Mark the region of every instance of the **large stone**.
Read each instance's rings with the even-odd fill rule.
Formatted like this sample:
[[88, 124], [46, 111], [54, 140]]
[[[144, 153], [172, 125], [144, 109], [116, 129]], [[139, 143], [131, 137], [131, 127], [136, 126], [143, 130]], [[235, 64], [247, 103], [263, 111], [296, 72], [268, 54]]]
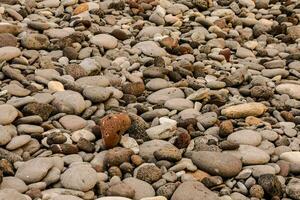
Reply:
[[162, 148], [170, 147], [171, 148], [176, 148], [175, 146], [168, 142], [163, 140], [158, 140], [154, 139], [156, 140], [147, 141], [140, 145], [140, 149], [139, 154], [141, 157], [147, 161], [150, 160], [154, 160], [154, 152]]
[[144, 54], [148, 56], [155, 57], [163, 56], [167, 55], [167, 53], [164, 49], [160, 47], [153, 41], [144, 41], [135, 45], [134, 47], [138, 49]]
[[291, 37], [296, 40], [299, 38], [300, 38], [300, 25], [296, 25], [298, 26], [292, 26], [287, 29], [287, 34]]
[[16, 119], [18, 115], [18, 111], [14, 106], [7, 104], [4, 104], [0, 105], [0, 114], [1, 112], [0, 119], [0, 124], [2, 125], [6, 125], [11, 123]]
[[0, 62], [5, 61], [11, 60], [12, 59], [21, 55], [21, 53], [20, 49], [16, 47], [7, 46], [5, 47], [1, 47], [0, 50]]
[[33, 33], [34, 34], [27, 34], [22, 38], [21, 43], [24, 48], [31, 49], [39, 50], [40, 49], [47, 49], [50, 44], [50, 42], [47, 36], [46, 35]]
[[48, 172], [53, 166], [54, 165], [52, 160], [49, 158], [40, 157], [32, 159], [28, 161], [27, 161], [18, 168], [15, 176], [19, 178], [25, 182], [26, 183], [33, 183], [37, 182], [41, 180], [46, 176]]
[[82, 118], [78, 116], [74, 115], [66, 115], [59, 119], [59, 121], [65, 129], [67, 129], [73, 132], [74, 131], [76, 131], [85, 127], [87, 124], [86, 120], [85, 120]]
[[150, 197], [154, 197], [155, 195], [155, 191], [152, 186], [148, 183], [144, 181], [134, 178], [130, 177], [123, 180], [124, 184], [125, 183], [135, 190], [135, 194], [133, 199], [136, 200], [140, 200], [141, 198]]
[[183, 182], [175, 191], [171, 198], [171, 200], [197, 200], [201, 199], [210, 200], [220, 200], [220, 198], [214, 193], [204, 186], [202, 183], [194, 181], [185, 181], [187, 182]]
[[90, 40], [90, 42], [97, 45], [105, 48], [106, 49], [113, 49], [117, 47], [118, 41], [115, 37], [107, 34], [100, 34], [93, 36]]
[[18, 192], [17, 190], [13, 189], [1, 189], [0, 192], [0, 199], [3, 200], [27, 200], [26, 196]]
[[153, 104], [164, 103], [168, 100], [176, 98], [184, 98], [185, 96], [181, 89], [177, 88], [167, 88], [156, 91], [147, 97], [147, 101]]
[[83, 87], [91, 86], [106, 87], [110, 85], [110, 83], [107, 77], [103, 76], [90, 76], [86, 77], [83, 77], [76, 80], [76, 83], [82, 86]]
[[222, 109], [221, 114], [229, 118], [244, 118], [250, 116], [260, 116], [264, 114], [267, 110], [267, 108], [264, 104], [260, 103], [252, 102], [253, 103], [248, 103], [231, 106], [224, 109]]
[[300, 152], [285, 152], [280, 155], [280, 159], [293, 163], [296, 163], [300, 164]]
[[300, 179], [296, 178], [292, 178], [289, 182], [286, 188], [286, 192], [288, 196], [296, 200], [300, 200]]
[[164, 106], [169, 109], [172, 110], [176, 110], [181, 111], [189, 108], [193, 108], [194, 105], [193, 102], [187, 99], [181, 98], [173, 98], [175, 99], [170, 99], [165, 102]]
[[17, 40], [17, 38], [13, 35], [9, 33], [2, 33], [0, 34], [0, 38], [1, 44], [0, 42], [0, 47], [11, 46], [16, 47], [18, 43]]
[[261, 143], [262, 139], [261, 134], [255, 131], [251, 130], [239, 130], [241, 131], [237, 131], [229, 135], [227, 139], [229, 141], [235, 143], [248, 145], [257, 146]]
[[85, 102], [81, 94], [80, 93], [69, 90], [65, 90], [67, 91], [61, 91], [57, 92], [53, 95], [55, 98], [52, 103], [58, 110], [58, 111], [70, 114], [78, 114], [82, 113], [85, 108]]
[[96, 171], [92, 168], [88, 166], [81, 164], [83, 165], [76, 165], [66, 170], [61, 176], [61, 184], [66, 188], [70, 189], [83, 191], [87, 191], [93, 188], [97, 182], [97, 175]]
[[109, 99], [109, 98], [112, 94], [112, 91], [103, 87], [88, 87], [83, 90], [83, 94], [87, 99], [91, 100], [91, 101], [96, 103], [103, 102]]
[[280, 94], [286, 94], [290, 96], [292, 98], [294, 98], [300, 100], [300, 85], [287, 83], [282, 83], [284, 84], [281, 84], [276, 87], [276, 91]]
[[4, 177], [2, 183], [0, 185], [0, 190], [7, 189], [14, 189], [21, 193], [26, 192], [28, 190], [28, 186], [20, 179], [16, 177], [8, 176], [10, 177]]
[[192, 160], [195, 165], [200, 169], [211, 174], [212, 175], [218, 175], [224, 177], [231, 177], [235, 176], [240, 172], [242, 168], [242, 164], [241, 160], [231, 155], [218, 152], [202, 151], [198, 151], [200, 152], [193, 152], [192, 156]]
[[244, 165], [255, 165], [266, 164], [270, 160], [270, 156], [264, 151], [256, 147], [248, 145], [240, 145], [239, 149], [238, 150], [230, 151], [226, 151], [226, 153], [230, 153], [231, 155], [235, 156], [240, 159]]

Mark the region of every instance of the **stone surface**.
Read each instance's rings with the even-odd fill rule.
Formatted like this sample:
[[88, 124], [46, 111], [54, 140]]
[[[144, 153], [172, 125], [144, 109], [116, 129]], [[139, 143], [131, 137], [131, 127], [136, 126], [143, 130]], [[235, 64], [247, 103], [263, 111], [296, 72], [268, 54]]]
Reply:
[[229, 118], [244, 118], [248, 116], [259, 116], [265, 113], [267, 109], [268, 108], [264, 105], [260, 103], [249, 103], [245, 104], [242, 104], [233, 106], [226, 108], [221, 111], [222, 115], [223, 115]]
[[223, 177], [231, 177], [235, 176], [241, 171], [242, 167], [242, 162], [237, 158], [233, 156], [226, 154], [218, 152], [198, 151], [200, 152], [193, 152], [192, 156], [192, 160], [195, 165], [200, 169], [212, 175], [219, 175]]

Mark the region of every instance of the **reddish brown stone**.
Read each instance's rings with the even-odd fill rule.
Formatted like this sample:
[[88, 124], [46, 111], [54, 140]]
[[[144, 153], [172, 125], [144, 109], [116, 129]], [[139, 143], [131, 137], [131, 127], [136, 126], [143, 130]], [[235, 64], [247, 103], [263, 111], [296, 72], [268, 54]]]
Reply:
[[295, 119], [292, 113], [287, 111], [283, 111], [282, 110], [281, 115], [285, 120], [290, 122], [294, 122]]
[[233, 131], [233, 125], [231, 121], [229, 120], [225, 120], [227, 121], [223, 121], [220, 125], [220, 129], [219, 134], [221, 137], [225, 137], [232, 133]]
[[170, 48], [170, 49], [174, 48], [178, 46], [178, 41], [170, 37], [165, 37], [167, 38], [163, 38], [160, 42], [160, 44], [164, 47]]
[[131, 158], [132, 163], [136, 166], [138, 166], [144, 163], [144, 160], [142, 159], [143, 158], [138, 155], [132, 155]]
[[123, 85], [122, 89], [125, 94], [130, 94], [136, 96], [141, 96], [139, 95], [143, 94], [144, 90], [145, 90], [145, 86], [143, 82], [137, 82], [133, 83], [128, 83]]
[[181, 149], [182, 148], [186, 148], [189, 144], [191, 140], [191, 136], [187, 133], [185, 132], [181, 132], [183, 133], [180, 133], [176, 139], [174, 144], [177, 148]]
[[129, 116], [125, 113], [120, 113], [116, 114], [110, 114], [106, 116], [101, 119], [99, 124], [102, 137], [105, 148], [109, 149], [112, 148], [118, 144], [121, 138], [121, 136], [131, 125], [131, 120]]
[[227, 62], [231, 61], [230, 60], [231, 54], [231, 52], [229, 48], [228, 48], [221, 50], [219, 53], [219, 54], [224, 56]]
[[73, 15], [77, 15], [83, 12], [88, 10], [89, 8], [88, 4], [87, 3], [83, 3], [81, 4], [75, 8], [73, 13], [75, 14]]

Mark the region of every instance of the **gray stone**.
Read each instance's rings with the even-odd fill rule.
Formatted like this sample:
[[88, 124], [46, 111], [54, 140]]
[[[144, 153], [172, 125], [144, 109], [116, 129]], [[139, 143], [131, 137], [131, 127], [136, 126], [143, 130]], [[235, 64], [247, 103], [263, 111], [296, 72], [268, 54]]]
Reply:
[[131, 178], [131, 177], [123, 180], [124, 184], [125, 183], [135, 190], [134, 200], [138, 200], [142, 198], [149, 197], [154, 197], [155, 195], [155, 191], [152, 186], [148, 183], [144, 181], [135, 178]]
[[160, 103], [164, 103], [168, 100], [176, 98], [184, 98], [185, 96], [183, 92], [178, 88], [166, 88], [157, 91], [148, 96], [147, 99], [148, 102], [154, 104]]
[[85, 97], [93, 102], [97, 103], [102, 102], [103, 102], [109, 99], [112, 94], [111, 90], [107, 89], [103, 87], [86, 87], [83, 91], [83, 93], [84, 97]]
[[83, 98], [80, 93], [75, 92], [70, 90], [65, 90], [67, 91], [61, 91], [57, 92], [53, 95], [55, 98], [52, 103], [52, 105], [56, 107], [60, 112], [62, 112], [70, 114], [79, 114], [83, 112], [85, 108], [85, 102]]
[[[214, 193], [204, 186], [202, 183], [194, 181], [186, 181], [188, 182], [183, 182], [175, 191], [171, 198], [171, 200], [196, 200], [200, 199], [211, 200], [220, 200], [220, 199], [217, 194]], [[187, 198], [187, 194], [189, 194], [188, 196]]]
[[164, 56], [168, 54], [167, 53], [164, 49], [160, 47], [153, 41], [142, 41], [144, 42], [140, 42], [133, 47], [139, 49], [142, 53], [148, 56], [156, 57], [160, 56]]
[[193, 152], [192, 155], [192, 160], [195, 165], [200, 169], [213, 175], [218, 175], [224, 177], [231, 177], [235, 176], [241, 171], [242, 167], [242, 163], [240, 159], [228, 154], [223, 153], [219, 152], [201, 151], [197, 152]]
[[262, 139], [261, 134], [255, 131], [251, 130], [239, 130], [241, 131], [237, 131], [229, 135], [227, 139], [229, 141], [235, 143], [248, 145], [257, 146], [261, 143]]

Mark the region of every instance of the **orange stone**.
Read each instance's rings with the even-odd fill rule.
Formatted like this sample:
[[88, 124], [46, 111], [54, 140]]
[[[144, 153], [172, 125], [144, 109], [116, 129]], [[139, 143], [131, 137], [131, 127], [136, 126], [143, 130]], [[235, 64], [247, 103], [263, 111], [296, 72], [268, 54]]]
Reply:
[[174, 39], [170, 37], [165, 37], [167, 38], [163, 38], [160, 42], [161, 45], [168, 48], [174, 48], [178, 46], [178, 44], [177, 40]]
[[201, 170], [198, 170], [192, 173], [187, 173], [190, 174], [198, 181], [202, 181], [204, 178], [209, 177], [211, 176], [207, 173]]
[[89, 10], [89, 5], [87, 3], [83, 3], [81, 4], [75, 8], [74, 13], [73, 11], [74, 15], [77, 15], [88, 10]]
[[115, 147], [120, 141], [121, 137], [131, 125], [131, 120], [129, 116], [125, 113], [119, 113], [117, 114], [110, 114], [102, 118], [99, 123], [101, 133], [104, 145], [106, 149], [109, 149]]
[[251, 126], [252, 125], [257, 125], [263, 122], [262, 121], [262, 120], [256, 117], [252, 116], [248, 116], [245, 120], [246, 123]]

